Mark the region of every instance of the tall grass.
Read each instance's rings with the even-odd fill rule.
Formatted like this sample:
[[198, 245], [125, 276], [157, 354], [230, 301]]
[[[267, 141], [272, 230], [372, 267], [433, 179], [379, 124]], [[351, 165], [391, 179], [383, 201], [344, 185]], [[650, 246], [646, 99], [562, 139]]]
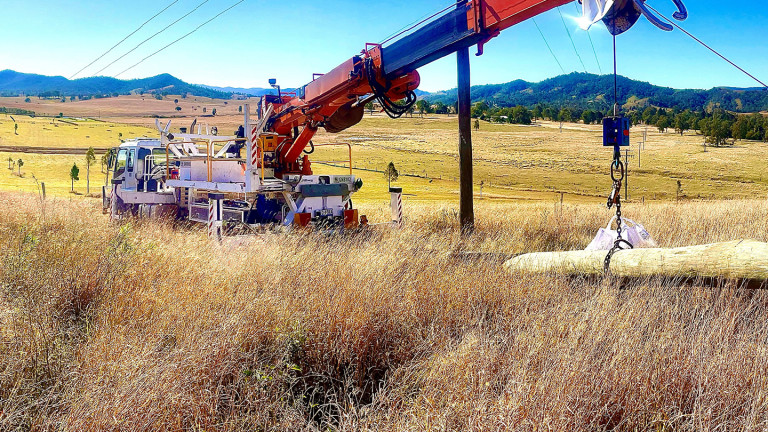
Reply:
[[[599, 206], [479, 205], [477, 233], [467, 239], [460, 238], [453, 208], [411, 207], [403, 230], [334, 237], [303, 233], [232, 239], [218, 245], [209, 243], [201, 230], [162, 222], [138, 221], [111, 225], [91, 201], [48, 200], [44, 213], [32, 195], [1, 194], [0, 217], [0, 430], [504, 430], [764, 430], [768, 425], [768, 295], [731, 286], [701, 287], [649, 281], [621, 290], [608, 282], [506, 274], [497, 257], [526, 251], [583, 248], [609, 215]], [[626, 205], [625, 214], [643, 223], [664, 247], [748, 237], [766, 241], [766, 203], [755, 200], [680, 204]], [[475, 259], [457, 258], [459, 250], [488, 252]], [[365, 208], [372, 220], [384, 219], [383, 208]]]

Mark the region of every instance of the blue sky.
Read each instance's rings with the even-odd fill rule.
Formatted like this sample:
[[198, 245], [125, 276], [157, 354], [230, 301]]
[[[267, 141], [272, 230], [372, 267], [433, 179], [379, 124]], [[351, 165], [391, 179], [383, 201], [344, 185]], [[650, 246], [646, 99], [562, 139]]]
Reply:
[[[268, 78], [276, 77], [284, 88], [308, 83], [313, 72], [324, 73], [361, 50], [366, 42], [378, 42], [407, 25], [452, 3], [452, 0], [390, 0], [383, 2], [353, 0], [287, 1], [247, 0], [189, 37], [119, 77], [144, 77], [167, 72], [188, 82], [222, 86], [266, 87]], [[17, 1], [0, 0], [0, 8], [3, 12], [3, 47], [0, 51], [0, 69], [70, 77], [173, 0], [84, 0], [65, 2], [58, 0]], [[618, 37], [619, 74], [657, 84], [680, 88], [708, 88], [720, 85], [754, 87], [755, 83], [680, 32], [661, 32], [643, 18], [632, 30]], [[728, 1], [686, 0], [691, 16], [681, 25], [763, 80], [768, 81], [768, 42], [764, 23], [768, 21], [768, 4], [760, 0]], [[562, 73], [531, 20], [505, 31], [486, 46], [485, 55], [472, 58], [472, 84], [502, 83], [517, 79], [539, 81]], [[184, 34], [235, 2], [235, 0], [210, 0], [197, 11], [102, 73], [112, 76]], [[99, 62], [84, 71], [80, 76], [89, 76], [155, 32], [200, 4], [204, 0], [180, 0]], [[556, 9], [535, 18], [566, 72], [583, 70]], [[423, 90], [432, 91], [456, 87], [455, 55], [421, 68]], [[575, 1], [560, 8], [588, 73], [600, 72], [587, 35], [570, 18], [578, 14]], [[604, 74], [612, 70], [611, 37], [601, 24], [589, 30]], [[669, 16], [675, 10], [671, 0], [650, 0], [649, 3]]]

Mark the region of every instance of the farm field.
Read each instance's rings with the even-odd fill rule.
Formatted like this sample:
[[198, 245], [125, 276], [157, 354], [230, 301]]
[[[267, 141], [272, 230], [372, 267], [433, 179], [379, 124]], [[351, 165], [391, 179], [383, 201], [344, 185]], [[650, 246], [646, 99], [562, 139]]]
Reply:
[[[63, 103], [45, 100], [26, 103], [20, 98], [0, 98], [0, 104], [24, 109], [49, 110], [54, 106], [64, 110], [64, 118], [13, 116], [18, 123], [18, 136], [9, 115], [0, 115], [0, 160], [27, 158], [20, 177], [7, 170], [0, 170], [0, 190], [37, 190], [31, 175], [46, 183], [47, 190], [57, 194], [67, 193], [71, 187], [67, 172], [90, 145], [97, 149], [97, 156], [120, 140], [140, 136], [157, 136], [154, 115], [172, 115], [175, 98], [185, 110], [205, 106], [218, 108], [218, 116], [161, 118], [163, 125], [171, 119], [173, 132], [197, 119], [200, 125], [217, 126], [221, 133], [232, 133], [243, 119], [236, 111], [246, 101], [197, 101], [170, 95], [161, 101], [148, 97], [121, 97]], [[564, 200], [600, 202], [610, 186], [608, 172], [610, 150], [602, 148], [600, 126], [576, 124], [542, 122], [526, 126], [481, 122], [480, 129], [473, 132], [474, 180], [477, 196], [487, 200], [552, 200], [564, 193]], [[768, 195], [768, 183], [763, 162], [768, 155], [768, 144], [741, 140], [733, 147], [703, 148], [701, 136], [688, 132], [682, 135], [639, 126], [633, 128], [629, 164], [629, 201], [689, 199], [723, 199], [763, 197]], [[391, 160], [402, 174], [396, 185], [403, 187], [409, 202], [453, 200], [458, 194], [458, 166], [456, 116], [437, 116], [390, 119], [382, 114], [367, 115], [360, 124], [335, 135], [320, 132], [314, 140], [319, 143], [343, 142], [352, 144], [354, 174], [362, 177], [366, 185], [357, 196], [360, 202], [387, 198], [382, 171]], [[314, 160], [347, 161], [347, 147], [323, 147], [317, 149]], [[348, 169], [315, 164], [315, 172], [348, 173]], [[83, 191], [85, 184], [83, 180], [75, 184], [75, 191]], [[95, 108], [101, 108], [101, 120], [93, 115]], [[645, 134], [648, 140], [637, 150]]]

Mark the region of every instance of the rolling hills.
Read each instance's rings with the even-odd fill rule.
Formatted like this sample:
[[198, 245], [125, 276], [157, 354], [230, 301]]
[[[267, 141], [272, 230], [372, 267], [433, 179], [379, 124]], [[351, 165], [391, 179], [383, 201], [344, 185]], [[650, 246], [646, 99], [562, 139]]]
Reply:
[[106, 76], [92, 77], [70, 80], [62, 76], [50, 76], [18, 72], [11, 70], [1, 70], [0, 75], [0, 94], [16, 96], [20, 94], [31, 95], [56, 96], [117, 94], [124, 94], [146, 92], [146, 93], [191, 94], [197, 96], [216, 98], [231, 98], [231, 92], [225, 92], [201, 86], [189, 84], [169, 74], [162, 74], [144, 79], [122, 80]]
[[[169, 74], [163, 74], [142, 79], [122, 80], [110, 77], [93, 77], [70, 80], [62, 76], [49, 76], [4, 70], [0, 74], [0, 94], [7, 96], [28, 95], [57, 96], [146, 93], [187, 94], [211, 98], [230, 99], [234, 93], [252, 96], [260, 96], [275, 90], [267, 88], [218, 87], [199, 84], [190, 84]], [[518, 105], [531, 106], [541, 103], [548, 105], [606, 110], [612, 106], [613, 76], [582, 73], [570, 73], [534, 83], [521, 80], [516, 80], [501, 84], [476, 85], [472, 87], [472, 102], [484, 101], [492, 105], [504, 107]], [[640, 108], [651, 105], [659, 107], [699, 110], [714, 105], [733, 112], [751, 112], [768, 110], [768, 91], [760, 88], [744, 88], [716, 87], [708, 90], [696, 89], [675, 89], [619, 76], [618, 83], [618, 96], [621, 104]], [[456, 89], [430, 93], [417, 91], [417, 95], [433, 103], [440, 102], [450, 106], [456, 102]]]
[[[477, 85], [472, 87], [472, 102], [484, 101], [491, 105], [506, 107], [518, 105], [531, 106], [541, 103], [549, 105], [599, 109], [605, 110], [611, 108], [613, 96], [613, 76], [581, 73], [573, 73], [559, 76], [535, 83], [519, 80], [512, 81], [502, 84]], [[618, 81], [618, 99], [621, 104], [638, 107], [651, 106], [670, 108], [677, 106], [682, 109], [700, 110], [705, 107], [718, 105], [727, 110], [739, 112], [754, 112], [768, 109], [768, 90], [754, 88], [746, 89], [719, 87], [707, 90], [689, 89], [676, 89], [658, 86], [645, 82], [619, 76]], [[453, 105], [458, 97], [455, 89], [430, 94], [424, 97], [431, 103], [441, 102], [447, 105]]]

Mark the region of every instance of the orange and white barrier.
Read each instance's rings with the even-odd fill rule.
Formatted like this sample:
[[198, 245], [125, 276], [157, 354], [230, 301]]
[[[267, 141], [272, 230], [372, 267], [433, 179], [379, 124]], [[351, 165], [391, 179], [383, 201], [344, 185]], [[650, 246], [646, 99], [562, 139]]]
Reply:
[[392, 223], [398, 227], [402, 226], [403, 213], [402, 202], [402, 188], [398, 187], [390, 187], [391, 203], [392, 219]]
[[221, 242], [223, 225], [222, 220], [223, 202], [224, 194], [218, 193], [208, 193], [209, 201], [207, 224], [209, 239], [215, 239]]

